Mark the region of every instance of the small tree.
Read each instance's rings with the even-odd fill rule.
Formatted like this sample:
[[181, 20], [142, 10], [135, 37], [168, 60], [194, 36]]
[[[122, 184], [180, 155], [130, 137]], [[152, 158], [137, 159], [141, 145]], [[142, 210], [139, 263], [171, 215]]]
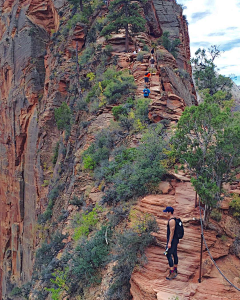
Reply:
[[212, 95], [216, 93], [217, 91], [221, 90], [227, 92], [226, 99], [227, 100], [231, 99], [231, 95], [230, 91], [233, 84], [231, 78], [221, 75], [217, 73], [217, 67], [215, 64], [215, 59], [221, 55], [221, 51], [217, 47], [216, 45], [212, 45], [208, 50], [199, 48], [195, 53], [195, 57], [191, 61], [195, 68], [194, 73], [193, 71], [195, 81], [197, 86], [200, 90], [209, 89], [209, 94]]
[[235, 171], [240, 165], [240, 114], [232, 114], [230, 108], [226, 105], [223, 107], [219, 105], [219, 98], [221, 99], [223, 95], [222, 91], [212, 96], [207, 93], [204, 102], [198, 106], [187, 107], [183, 113], [178, 123], [177, 129], [173, 138], [173, 142], [176, 153], [180, 158], [186, 164], [192, 175], [191, 181], [205, 206], [205, 220], [207, 224], [211, 208], [216, 206], [219, 200], [221, 200], [222, 184], [230, 181]]
[[166, 50], [168, 50], [176, 59], [177, 57], [177, 46], [181, 43], [180, 39], [176, 39], [172, 40], [169, 39], [169, 32], [164, 32], [162, 36], [159, 40], [160, 44], [162, 44]]
[[131, 0], [115, 0], [110, 3], [109, 10], [108, 20], [109, 22], [107, 26], [102, 30], [101, 35], [107, 35], [113, 32], [118, 33], [120, 29], [125, 29], [125, 49], [128, 53], [129, 47], [129, 37], [135, 33], [142, 31], [144, 31], [145, 27], [145, 19], [141, 16], [139, 6], [137, 2], [145, 3], [145, 0], [139, 0], [135, 1]]
[[63, 102], [60, 107], [55, 109], [54, 114], [58, 129], [60, 130], [64, 130], [65, 128], [68, 132], [70, 131], [71, 121], [71, 111], [69, 107], [66, 102]]

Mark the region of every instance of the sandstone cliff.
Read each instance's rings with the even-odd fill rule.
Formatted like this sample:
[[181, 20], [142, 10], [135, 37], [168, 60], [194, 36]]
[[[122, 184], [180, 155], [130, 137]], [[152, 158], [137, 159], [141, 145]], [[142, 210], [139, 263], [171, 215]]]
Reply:
[[[107, 12], [106, 6], [100, 7], [91, 15], [88, 27], [80, 22], [70, 25], [67, 32], [63, 33], [72, 12], [65, 0], [47, 0], [40, 2], [36, 0], [10, 0], [6, 1], [0, 0], [0, 106], [1, 110], [0, 135], [0, 258], [0, 299], [9, 299], [13, 287], [22, 285], [30, 281], [32, 277], [35, 252], [43, 237], [47, 239], [55, 230], [65, 231], [66, 223], [58, 221], [63, 209], [66, 213], [69, 220], [76, 209], [68, 203], [73, 195], [85, 195], [86, 205], [94, 204], [101, 199], [103, 192], [95, 187], [92, 177], [80, 168], [81, 154], [92, 142], [96, 133], [109, 126], [113, 120], [112, 105], [100, 107], [93, 113], [77, 109], [78, 96], [79, 90], [76, 65], [76, 46], [80, 57], [83, 49], [92, 47], [87, 39], [89, 30], [97, 18], [103, 18]], [[141, 33], [135, 40], [143, 47], [143, 42], [150, 47], [152, 42], [162, 35], [163, 31], [168, 31], [171, 38], [180, 38], [177, 60], [161, 46], [156, 47], [162, 53], [157, 62], [155, 75], [153, 75], [150, 88], [152, 100], [149, 107], [149, 118], [153, 123], [166, 119], [173, 123], [177, 122], [186, 105], [196, 104], [196, 95], [191, 76], [189, 40], [186, 22], [183, 17], [181, 8], [173, 1], [158, 1], [152, 0], [143, 8], [147, 21], [147, 33]], [[110, 56], [117, 56], [117, 69], [129, 69], [132, 73], [138, 88], [136, 94], [140, 95], [144, 86], [143, 78], [148, 66], [149, 54], [145, 54], [142, 61], [136, 60], [136, 55], [122, 52], [124, 44], [123, 33], [118, 33], [108, 40], [113, 50]], [[153, 284], [153, 290], [144, 291], [146, 279], [140, 280], [141, 275], [132, 277], [132, 294], [135, 299], [150, 299], [166, 289], [159, 283]], [[54, 117], [54, 109], [59, 107], [65, 101], [73, 111], [73, 123], [69, 134], [58, 129]], [[54, 193], [56, 185], [59, 189], [59, 195], [55, 197], [52, 212], [52, 225], [47, 228], [37, 225], [37, 220], [48, 206], [49, 193]], [[87, 74], [97, 67], [92, 64], [81, 70], [81, 78], [87, 82]], [[154, 273], [154, 267], [151, 271], [151, 254], [162, 249], [150, 248], [148, 252], [150, 273]], [[195, 276], [196, 264], [185, 275], [186, 280]], [[98, 35], [96, 43], [105, 46], [107, 41]], [[130, 142], [137, 144], [140, 137], [136, 134]], [[52, 162], [56, 145], [58, 149], [55, 156], [56, 162]], [[186, 71], [184, 78], [176, 69]], [[88, 298], [97, 299], [94, 291]], [[193, 283], [194, 295], [199, 291]], [[196, 263], [198, 254], [191, 259]], [[199, 226], [192, 229], [199, 232]], [[162, 264], [160, 256], [156, 259]], [[214, 234], [209, 238], [215, 240]], [[188, 290], [190, 284], [185, 283]]]

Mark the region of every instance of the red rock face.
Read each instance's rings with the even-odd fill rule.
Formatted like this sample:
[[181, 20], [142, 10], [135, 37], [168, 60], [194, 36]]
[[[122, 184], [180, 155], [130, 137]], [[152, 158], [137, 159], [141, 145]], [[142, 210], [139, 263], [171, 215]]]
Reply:
[[[36, 205], [38, 197], [38, 180], [36, 175], [39, 166], [37, 162], [38, 120], [38, 100], [43, 91], [45, 77], [44, 66], [44, 53], [49, 36], [48, 32], [52, 29], [58, 29], [58, 17], [52, 1], [41, 2], [37, 1], [20, 1], [14, 9], [14, 1], [4, 1], [0, 24], [0, 141], [0, 237], [0, 299], [4, 299], [10, 288], [10, 276], [16, 283], [30, 281], [33, 263], [33, 252], [35, 244]], [[18, 25], [17, 32], [13, 21], [18, 18]], [[8, 34], [7, 28], [14, 28]], [[34, 27], [31, 22], [36, 23]]]

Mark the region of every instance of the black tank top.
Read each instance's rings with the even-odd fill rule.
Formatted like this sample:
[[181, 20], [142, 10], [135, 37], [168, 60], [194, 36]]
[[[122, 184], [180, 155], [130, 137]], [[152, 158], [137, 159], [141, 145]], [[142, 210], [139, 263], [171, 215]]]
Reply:
[[[170, 219], [169, 220], [167, 224], [167, 241], [169, 241], [170, 233], [170, 229], [169, 222], [171, 219], [175, 219], [174, 220], [176, 219], [174, 218], [172, 218]], [[176, 235], [176, 230], [174, 231], [173, 240], [178, 240], [178, 239]], [[176, 221], [175, 221], [175, 225], [176, 223]]]

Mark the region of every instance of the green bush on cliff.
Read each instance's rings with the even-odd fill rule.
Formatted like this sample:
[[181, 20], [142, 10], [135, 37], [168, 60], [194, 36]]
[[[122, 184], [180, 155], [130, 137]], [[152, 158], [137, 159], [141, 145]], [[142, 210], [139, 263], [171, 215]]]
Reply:
[[98, 211], [102, 210], [97, 205], [91, 212], [83, 214], [80, 217], [76, 222], [77, 223], [77, 227], [74, 230], [73, 240], [77, 241], [83, 236], [88, 236], [88, 235], [93, 229], [96, 224], [97, 224], [98, 220], [98, 215], [97, 217]]
[[161, 38], [159, 38], [158, 42], [159, 44], [164, 46], [164, 48], [170, 52], [176, 59], [177, 57], [177, 49], [178, 45], [182, 42], [178, 39], [170, 40], [169, 37], [169, 32], [164, 32]]
[[100, 162], [108, 159], [112, 148], [114, 147], [114, 142], [115, 138], [113, 132], [111, 132], [107, 130], [104, 130], [98, 134], [97, 135], [94, 143], [84, 152], [83, 157], [83, 165], [85, 169], [88, 169], [93, 170]]
[[[102, 203], [114, 204], [121, 201], [126, 201], [133, 197], [143, 195], [155, 188], [155, 185], [161, 181], [161, 179], [165, 172], [162, 162], [165, 158], [164, 150], [166, 146], [166, 141], [164, 141], [162, 134], [162, 125], [157, 125], [150, 129], [144, 134], [140, 144], [134, 151], [134, 156], [131, 155], [124, 158], [124, 164], [119, 159], [119, 154], [110, 162], [106, 162], [100, 170], [96, 169], [95, 173], [99, 180], [104, 179], [109, 186], [102, 199]], [[127, 151], [123, 149], [122, 152]]]
[[139, 53], [138, 51], [137, 58], [136, 57], [137, 61], [139, 61], [143, 62], [144, 56], [146, 54], [148, 54], [148, 52], [144, 51], [140, 51]]
[[107, 300], [118, 299], [130, 299], [130, 282], [131, 276], [135, 266], [144, 264], [146, 262], [146, 258], [144, 254], [147, 247], [152, 244], [155, 238], [151, 234], [152, 231], [157, 232], [158, 228], [156, 220], [148, 216], [145, 220], [139, 220], [136, 225], [135, 229], [127, 229], [122, 233], [117, 234], [113, 251], [113, 261], [115, 261], [113, 268], [113, 283], [111, 284], [106, 296], [107, 296]]
[[218, 222], [220, 222], [222, 217], [221, 211], [220, 213], [217, 209], [213, 209], [215, 210], [212, 210], [210, 215], [212, 219], [213, 219]]
[[54, 114], [58, 129], [61, 130], [65, 130], [68, 132], [70, 132], [71, 126], [71, 111], [69, 107], [66, 102], [63, 102], [60, 107], [55, 109], [54, 112]]
[[[109, 69], [104, 73], [105, 81], [102, 83], [106, 84], [106, 86], [103, 92], [103, 94], [105, 97], [108, 104], [113, 104], [117, 103], [121, 101], [125, 98], [125, 100], [132, 94], [136, 88], [136, 87], [133, 75], [129, 75], [128, 71], [120, 71], [116, 72], [115, 70]], [[109, 78], [112, 74], [114, 76], [110, 78]]]
[[[105, 233], [108, 227], [104, 226], [94, 234], [89, 240], [85, 239], [81, 239], [78, 245], [75, 249], [73, 254], [68, 255], [70, 260], [67, 259], [69, 268], [68, 273], [68, 278], [72, 279], [68, 282], [69, 288], [69, 294], [75, 294], [82, 295], [84, 289], [94, 283], [100, 283], [101, 281], [100, 268], [104, 266], [107, 260], [110, 248], [110, 245], [106, 243]], [[111, 238], [111, 231], [112, 230], [108, 229], [108, 237]]]
[[112, 113], [115, 119], [118, 120], [120, 115], [126, 115], [128, 111], [127, 112], [127, 108], [122, 105], [118, 105], [120, 106], [116, 106], [112, 108]]
[[58, 232], [56, 232], [52, 237], [50, 243], [44, 242], [42, 243], [40, 248], [38, 248], [36, 252], [35, 267], [36, 270], [41, 270], [45, 268], [51, 261], [60, 250], [63, 249], [64, 245], [65, 245], [62, 241], [63, 239], [67, 237], [67, 235], [63, 235], [62, 233]]
[[237, 218], [240, 222], [240, 197], [235, 194], [233, 197], [233, 199], [230, 203], [229, 205], [232, 213], [233, 213], [233, 216]]

